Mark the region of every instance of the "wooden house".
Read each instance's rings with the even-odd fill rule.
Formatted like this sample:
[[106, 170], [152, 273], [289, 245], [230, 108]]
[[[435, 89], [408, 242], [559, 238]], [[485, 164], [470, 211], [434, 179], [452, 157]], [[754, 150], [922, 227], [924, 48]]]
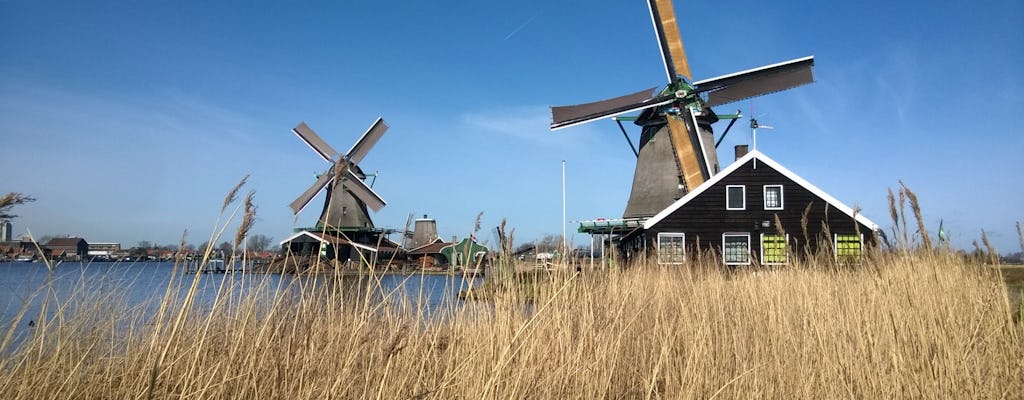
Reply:
[[827, 250], [843, 261], [858, 261], [865, 245], [878, 242], [879, 226], [757, 150], [748, 153], [701, 185], [620, 238], [620, 254], [629, 259], [642, 253], [652, 257], [662, 264], [681, 264], [698, 251], [714, 250], [727, 266], [786, 264], [794, 255], [806, 251]]
[[357, 264], [374, 259], [377, 248], [327, 233], [302, 230], [280, 242], [283, 251], [289, 254], [305, 256], [320, 257], [326, 260], [337, 260], [341, 262], [353, 262]]
[[408, 250], [406, 254], [409, 260], [409, 264], [416, 268], [425, 269], [443, 266], [447, 265], [449, 260], [441, 250], [453, 244], [436, 237], [427, 243]]
[[479, 244], [472, 238], [465, 238], [457, 243], [450, 243], [446, 246], [440, 249], [440, 253], [448, 260], [450, 266], [460, 268], [475, 268], [485, 266], [489, 250], [484, 246]]
[[89, 245], [85, 239], [78, 237], [69, 237], [65, 238], [55, 238], [50, 240], [43, 248], [49, 252], [50, 257], [54, 259], [60, 259], [72, 261], [76, 261], [81, 260], [88, 255]]

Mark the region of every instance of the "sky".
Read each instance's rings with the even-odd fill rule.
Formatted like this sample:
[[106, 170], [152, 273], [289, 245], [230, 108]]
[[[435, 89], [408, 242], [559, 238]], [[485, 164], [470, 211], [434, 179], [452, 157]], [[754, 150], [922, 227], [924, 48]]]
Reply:
[[[615, 123], [608, 119], [551, 133], [549, 106], [590, 102], [665, 84], [663, 66], [645, 1], [560, 1], [462, 2], [445, 1], [257, 2], [143, 1], [139, 2], [2, 0], [0, 14], [0, 192], [22, 192], [38, 200], [15, 208], [14, 232], [39, 236], [79, 235], [92, 242], [177, 244], [185, 231], [194, 245], [211, 238], [225, 194], [244, 176], [259, 208], [253, 232], [282, 240], [296, 227], [315, 225], [323, 195], [297, 217], [287, 207], [328, 165], [289, 131], [303, 120], [336, 149], [346, 150], [380, 115], [391, 127], [360, 165], [365, 171], [379, 171], [373, 187], [389, 204], [373, 216], [376, 225], [403, 230], [410, 215], [435, 217], [441, 237], [469, 235], [480, 212], [482, 229], [490, 230], [505, 218], [520, 242], [562, 231], [562, 160], [565, 164], [565, 206], [570, 241], [583, 244], [590, 240], [574, 230], [577, 220], [622, 217], [636, 160]], [[720, 114], [741, 110], [776, 129], [758, 131], [758, 150], [889, 230], [887, 191], [903, 182], [918, 195], [932, 236], [942, 221], [955, 246], [969, 249], [984, 229], [999, 252], [1021, 251], [1014, 222], [1024, 221], [1022, 169], [1024, 90], [1024, 2], [1000, 0], [967, 6], [958, 1], [766, 2], [739, 0], [730, 3], [676, 0], [675, 9], [695, 81], [814, 54], [815, 84], [715, 108]], [[720, 147], [720, 159], [731, 162], [733, 146], [752, 139], [745, 123], [736, 125]]]

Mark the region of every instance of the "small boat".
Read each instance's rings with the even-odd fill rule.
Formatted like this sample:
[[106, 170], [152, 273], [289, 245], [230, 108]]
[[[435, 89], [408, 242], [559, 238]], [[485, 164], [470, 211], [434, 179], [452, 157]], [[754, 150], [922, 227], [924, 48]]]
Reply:
[[34, 260], [34, 255], [19, 255], [13, 260], [16, 262], [33, 262]]

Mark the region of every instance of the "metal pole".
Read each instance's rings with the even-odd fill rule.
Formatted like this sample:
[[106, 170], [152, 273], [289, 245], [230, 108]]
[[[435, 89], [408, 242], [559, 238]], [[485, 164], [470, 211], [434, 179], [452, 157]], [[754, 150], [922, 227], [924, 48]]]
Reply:
[[[562, 249], [563, 253], [567, 252], [566, 231], [566, 188], [565, 190], [566, 181], [565, 168], [566, 164], [565, 160], [562, 160], [562, 225], [563, 247]], [[567, 255], [563, 254], [563, 259]]]
[[590, 267], [593, 271], [594, 267], [594, 236], [592, 233], [590, 236]]

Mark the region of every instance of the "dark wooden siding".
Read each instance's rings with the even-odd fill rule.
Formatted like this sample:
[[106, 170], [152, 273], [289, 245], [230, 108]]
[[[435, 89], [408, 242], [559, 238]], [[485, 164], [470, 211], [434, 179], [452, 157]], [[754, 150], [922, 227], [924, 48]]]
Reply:
[[[827, 224], [831, 234], [856, 233], [855, 220], [829, 204], [824, 200], [764, 163], [758, 162], [756, 168], [751, 160], [645, 232], [649, 243], [655, 244], [658, 232], [680, 232], [686, 234], [687, 251], [695, 250], [698, 239], [702, 249], [711, 248], [721, 251], [723, 233], [749, 233], [751, 237], [751, 249], [754, 254], [760, 254], [759, 234], [776, 234], [775, 215], [779, 217], [783, 228], [790, 237], [790, 245], [802, 249], [809, 243], [811, 251], [815, 251], [824, 232], [823, 224]], [[746, 189], [746, 210], [726, 210], [726, 188], [730, 185], [744, 185]], [[783, 185], [783, 210], [764, 210], [764, 185]], [[801, 225], [802, 215], [809, 204], [811, 208], [808, 217], [806, 240]], [[865, 225], [858, 223], [866, 241], [874, 241], [873, 233]], [[831, 236], [825, 243], [831, 246]], [[768, 227], [762, 227], [766, 220]]]

